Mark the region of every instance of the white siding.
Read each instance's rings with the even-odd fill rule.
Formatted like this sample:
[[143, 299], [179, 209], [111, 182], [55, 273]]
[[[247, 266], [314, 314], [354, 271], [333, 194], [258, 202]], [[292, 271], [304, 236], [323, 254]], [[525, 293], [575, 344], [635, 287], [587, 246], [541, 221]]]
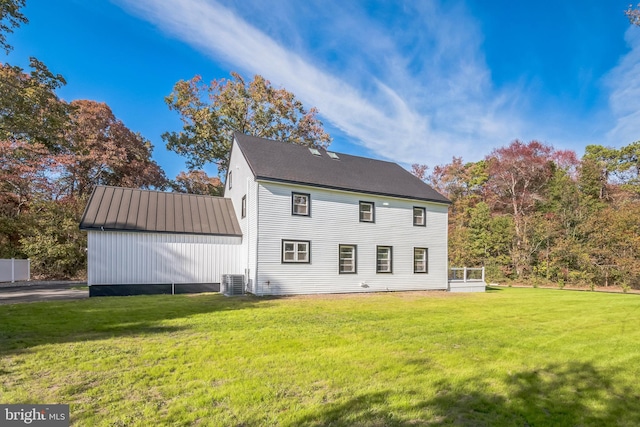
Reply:
[[[257, 231], [258, 223], [258, 196], [257, 189], [258, 187], [253, 174], [246, 160], [236, 142], [234, 140], [229, 164], [229, 168], [232, 173], [233, 178], [232, 188], [229, 188], [228, 182], [225, 183], [225, 197], [231, 198], [243, 235], [243, 252], [245, 259], [245, 271], [241, 272], [246, 275], [250, 291], [253, 284], [256, 280], [257, 268], [257, 247], [258, 235]], [[242, 219], [242, 198], [246, 196], [246, 216]]]
[[244, 274], [245, 257], [242, 252], [241, 237], [233, 237], [175, 234], [88, 231], [88, 285], [187, 283], [220, 283], [222, 274]]
[[[258, 276], [255, 289], [256, 294], [297, 294], [442, 289], [447, 289], [447, 205], [315, 188], [259, 181], [258, 186], [259, 210], [258, 237]], [[311, 262], [307, 264], [281, 263], [282, 239], [311, 241]], [[338, 244], [357, 244], [357, 274], [338, 274]], [[376, 274], [376, 245], [393, 246], [393, 274]], [[291, 212], [291, 191], [309, 193], [311, 197], [311, 217], [293, 216]], [[429, 249], [428, 274], [413, 274], [413, 247], [424, 247]], [[359, 201], [375, 202], [375, 223], [359, 223]], [[426, 207], [427, 227], [413, 226], [413, 206]]]

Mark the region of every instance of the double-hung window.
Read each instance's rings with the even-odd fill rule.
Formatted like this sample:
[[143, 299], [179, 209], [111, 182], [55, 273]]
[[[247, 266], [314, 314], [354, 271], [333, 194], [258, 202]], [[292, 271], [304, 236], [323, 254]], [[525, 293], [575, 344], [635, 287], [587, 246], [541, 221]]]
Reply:
[[357, 273], [357, 245], [339, 245], [339, 274], [353, 274]]
[[303, 193], [292, 193], [292, 215], [305, 216], [310, 216], [310, 195]]
[[359, 204], [359, 222], [375, 222], [375, 204], [372, 202], [367, 202], [361, 201]]
[[284, 240], [282, 242], [282, 263], [310, 263], [310, 241]]
[[377, 252], [376, 273], [392, 273], [392, 246], [377, 246]]
[[413, 225], [416, 226], [426, 226], [426, 209], [423, 207], [414, 207], [413, 210]]
[[428, 273], [428, 248], [414, 248], [414, 273]]

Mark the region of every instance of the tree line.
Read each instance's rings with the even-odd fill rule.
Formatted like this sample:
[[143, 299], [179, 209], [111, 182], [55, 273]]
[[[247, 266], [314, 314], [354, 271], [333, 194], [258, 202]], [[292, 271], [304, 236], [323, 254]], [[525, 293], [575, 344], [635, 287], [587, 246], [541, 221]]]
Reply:
[[449, 213], [449, 256], [451, 266], [485, 266], [489, 280], [499, 281], [510, 280], [603, 286], [619, 285], [625, 289], [640, 287], [640, 149], [640, 140], [618, 149], [594, 145], [587, 146], [583, 157], [579, 160], [574, 151], [556, 150], [553, 146], [534, 141], [526, 143], [516, 140], [507, 146], [495, 149], [481, 161], [464, 163], [462, 159], [454, 157], [451, 163], [435, 167], [428, 175], [426, 165], [413, 165], [413, 172], [453, 201]]

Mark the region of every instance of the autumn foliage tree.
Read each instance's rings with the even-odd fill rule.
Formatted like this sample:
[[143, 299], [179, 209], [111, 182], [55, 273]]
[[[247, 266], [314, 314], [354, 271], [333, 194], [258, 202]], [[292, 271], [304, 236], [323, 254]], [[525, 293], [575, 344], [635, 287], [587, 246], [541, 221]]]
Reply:
[[176, 83], [171, 94], [165, 99], [170, 109], [179, 112], [184, 128], [179, 132], [168, 132], [163, 135], [167, 148], [187, 158], [189, 168], [198, 169], [209, 163], [214, 163], [217, 167], [220, 176], [224, 176], [227, 171], [234, 130], [250, 135], [306, 145], [328, 146], [331, 141], [330, 137], [324, 130], [315, 108], [306, 110], [301, 102], [290, 92], [284, 89], [274, 88], [269, 81], [256, 74], [252, 82], [247, 82], [237, 73], [231, 72], [232, 79], [213, 80], [209, 85], [203, 83], [200, 76]]
[[61, 162], [61, 174], [58, 180], [60, 190], [69, 196], [84, 197], [89, 194], [96, 185], [109, 185], [136, 188], [164, 188], [167, 183], [164, 173], [157, 163], [151, 159], [153, 147], [149, 141], [126, 127], [121, 120], [117, 119], [110, 108], [104, 103], [86, 100], [72, 101], [69, 128], [65, 136], [64, 153], [59, 158]]
[[[29, 71], [7, 64], [0, 65], [0, 257], [31, 257], [34, 274], [46, 277], [72, 277], [82, 272], [86, 261], [86, 234], [78, 230], [78, 224], [88, 196], [95, 185], [101, 184], [141, 188], [162, 187], [166, 184], [164, 172], [151, 158], [153, 148], [149, 141], [129, 129], [117, 118], [106, 104], [92, 101], [74, 101], [68, 104], [59, 98], [56, 91], [66, 83], [62, 76], [51, 71], [40, 61], [31, 57]], [[11, 50], [5, 36], [19, 25], [28, 22], [20, 10], [25, 4], [24, 0], [3, 0], [0, 4], [0, 47]]]
[[638, 4], [635, 8], [631, 5], [630, 4], [628, 8], [625, 12], [625, 16], [626, 15], [632, 25], [640, 26], [640, 4]]
[[450, 198], [453, 203], [449, 211], [449, 256], [451, 265], [485, 266], [489, 280], [544, 280], [561, 284], [580, 284], [594, 286], [617, 285], [640, 288], [640, 243], [638, 226], [640, 214], [640, 194], [638, 180], [638, 142], [617, 149], [595, 145], [587, 147], [584, 157], [580, 161], [572, 151], [556, 150], [552, 146], [535, 141], [527, 143], [515, 141], [507, 146], [495, 149], [481, 161], [468, 163], [457, 157], [449, 164], [434, 167], [427, 181]]
[[170, 184], [173, 191], [190, 194], [206, 195], [213, 196], [221, 196], [224, 190], [224, 188], [219, 178], [208, 176], [205, 171], [197, 170], [193, 170], [186, 172], [182, 171], [178, 175]]

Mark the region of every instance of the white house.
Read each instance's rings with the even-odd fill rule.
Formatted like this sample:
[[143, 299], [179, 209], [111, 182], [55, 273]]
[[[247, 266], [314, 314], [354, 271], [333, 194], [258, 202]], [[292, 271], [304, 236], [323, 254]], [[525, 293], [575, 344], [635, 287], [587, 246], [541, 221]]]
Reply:
[[[81, 227], [89, 232], [89, 283], [92, 295], [150, 292], [166, 292], [168, 288], [189, 284], [188, 291], [217, 289], [222, 274], [242, 274], [247, 291], [259, 295], [271, 295], [448, 289], [447, 233], [448, 199], [395, 163], [310, 148], [236, 133], [232, 147], [224, 198], [220, 198], [98, 187], [89, 202]], [[174, 212], [184, 225], [161, 228], [148, 222], [143, 225], [138, 212], [136, 221], [125, 219], [133, 215], [136, 191], [141, 201], [153, 194], [172, 200], [171, 205], [148, 206], [147, 211]], [[117, 209], [97, 204], [98, 194], [132, 192], [129, 203], [122, 196]], [[221, 207], [207, 210], [199, 206], [206, 203]], [[205, 229], [200, 224], [206, 220], [216, 226]], [[94, 287], [103, 289], [103, 293], [93, 292]]]

